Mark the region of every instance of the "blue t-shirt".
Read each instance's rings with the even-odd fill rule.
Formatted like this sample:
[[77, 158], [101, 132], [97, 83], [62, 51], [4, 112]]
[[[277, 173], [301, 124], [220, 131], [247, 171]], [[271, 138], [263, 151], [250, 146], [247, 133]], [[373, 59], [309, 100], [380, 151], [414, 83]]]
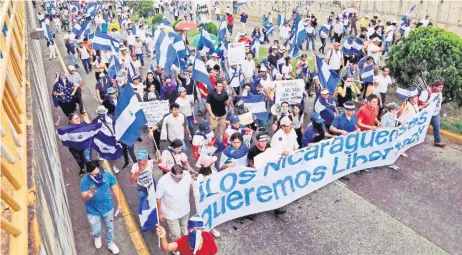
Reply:
[[108, 26], [106, 22], [103, 22], [101, 25], [101, 29], [103, 33], [107, 33], [107, 30]]
[[94, 196], [89, 200], [85, 202], [85, 207], [87, 214], [97, 216], [101, 216], [114, 208], [111, 193], [111, 187], [119, 182], [117, 180], [111, 173], [104, 172], [103, 175], [105, 182], [104, 184], [96, 184], [89, 176], [89, 174], [84, 175], [81, 180], [80, 185], [80, 192], [85, 192], [89, 190], [91, 186], [95, 186], [96, 192]]
[[[318, 142], [319, 142], [320, 139], [316, 137], [320, 135], [318, 135], [318, 132], [311, 123], [309, 125], [304, 132], [302, 138], [302, 147], [307, 147], [309, 143]], [[326, 128], [324, 124], [322, 124], [324, 130], [326, 130]]]
[[[333, 121], [331, 125], [338, 129], [343, 130], [349, 132], [354, 132], [356, 129], [356, 115], [351, 116], [350, 120], [348, 120], [344, 112], [342, 114], [336, 117]], [[339, 133], [335, 133], [335, 135], [340, 135]]]
[[242, 23], [246, 23], [248, 18], [248, 15], [246, 14], [241, 14], [240, 17], [241, 15], [240, 22]]

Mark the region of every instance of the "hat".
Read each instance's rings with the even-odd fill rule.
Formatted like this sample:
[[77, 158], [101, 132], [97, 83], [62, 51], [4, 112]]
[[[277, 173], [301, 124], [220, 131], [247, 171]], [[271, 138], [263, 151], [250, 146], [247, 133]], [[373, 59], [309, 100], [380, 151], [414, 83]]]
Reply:
[[316, 123], [320, 124], [324, 122], [324, 120], [319, 113], [315, 112], [313, 112], [311, 117], [311, 121]]
[[99, 74], [99, 78], [104, 78], [106, 76], [104, 72], [102, 72]]
[[372, 40], [372, 42], [381, 42], [381, 41], [378, 37], [374, 37]]
[[149, 92], [147, 95], [148, 100], [155, 99], [157, 98], [155, 93], [153, 92]]
[[266, 72], [267, 70], [267, 68], [263, 65], [262, 65], [259, 70], [261, 72]]
[[247, 33], [238, 33], [240, 37], [244, 37], [246, 34]]
[[217, 53], [214, 53], [210, 56], [213, 57], [218, 57]]
[[139, 75], [135, 75], [132, 79], [133, 81], [136, 80], [140, 80], [141, 79]]
[[106, 90], [106, 95], [115, 94], [117, 91], [115, 88], [111, 87]]
[[103, 115], [107, 113], [108, 111], [109, 110], [102, 105], [99, 105], [96, 110], [96, 113], [100, 115]]
[[283, 117], [280, 122], [280, 125], [283, 126], [289, 126], [293, 123], [292, 122], [288, 117]]
[[243, 46], [248, 47], [250, 47], [250, 45], [251, 44], [247, 43]]
[[284, 58], [286, 61], [291, 60], [291, 57], [289, 56], [287, 56]]
[[201, 155], [201, 157], [199, 159], [199, 165], [202, 167], [207, 167], [213, 164], [217, 159], [217, 157], [215, 156]]
[[191, 217], [188, 221], [187, 227], [190, 228], [204, 228], [204, 223], [202, 219], [199, 215], [200, 214], [195, 214], [195, 215]]
[[388, 103], [386, 106], [387, 110], [391, 111], [392, 110], [398, 110], [400, 107], [394, 102], [390, 102], [392, 103]]
[[137, 34], [135, 37], [136, 38], [140, 38]]
[[283, 46], [280, 46], [279, 50], [281, 51], [285, 51], [286, 50], [285, 46], [281, 45]]
[[320, 92], [321, 95], [325, 94], [329, 94], [329, 90], [327, 88], [323, 88]]
[[355, 103], [353, 101], [349, 100], [350, 101], [346, 101], [343, 106], [344, 106], [345, 109], [350, 110], [354, 110], [355, 108]]
[[279, 47], [277, 46], [272, 46], [271, 48], [272, 50], [279, 49]]
[[240, 121], [238, 116], [236, 115], [231, 115], [229, 119], [230, 123], [232, 124], [239, 123], [239, 121]]
[[143, 160], [147, 159], [149, 155], [148, 151], [144, 149], [141, 149], [137, 151], [136, 158], [138, 160]]
[[68, 68], [68, 70], [73, 71], [75, 71], [75, 66], [73, 65], [69, 65]]
[[210, 133], [211, 132], [210, 127], [210, 125], [208, 121], [207, 120], [203, 120], [199, 123], [198, 127], [200, 132], [201, 132], [206, 135]]
[[270, 139], [270, 137], [266, 134], [262, 132], [261, 132], [257, 134], [256, 137], [256, 141], [260, 142], [269, 141]]
[[128, 49], [126, 47], [122, 47], [121, 46], [120, 51], [126, 51]]
[[178, 90], [178, 93], [186, 92], [186, 89], [184, 87], [180, 87]]

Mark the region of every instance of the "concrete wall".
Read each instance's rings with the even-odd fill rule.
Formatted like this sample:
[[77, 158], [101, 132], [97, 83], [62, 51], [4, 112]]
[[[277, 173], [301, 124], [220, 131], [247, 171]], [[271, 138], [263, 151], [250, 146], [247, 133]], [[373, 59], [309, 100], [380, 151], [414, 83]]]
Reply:
[[[68, 203], [57, 146], [54, 123], [51, 114], [52, 113], [50, 92], [47, 87], [44, 68], [42, 58], [42, 52], [39, 41], [32, 40], [28, 35], [28, 50], [27, 73], [31, 88], [33, 127], [31, 133], [33, 162], [31, 177], [36, 188], [36, 200], [35, 207], [38, 223], [40, 243], [39, 254], [56, 255], [62, 255], [60, 254], [72, 255], [76, 253]], [[31, 1], [27, 1], [26, 7], [27, 11], [27, 15], [28, 33], [34, 29], [37, 25], [36, 16], [33, 12]]]
[[[411, 1], [407, 0], [378, 1], [366, 0], [279, 0], [269, 1], [249, 0], [244, 7], [248, 15], [260, 18], [266, 10], [271, 12], [273, 17], [273, 21], [276, 22], [277, 12], [290, 16], [293, 9], [297, 9], [302, 14], [312, 13], [316, 15], [321, 24], [325, 23], [330, 12], [339, 13], [344, 8], [353, 7], [359, 9], [359, 16], [362, 17], [367, 14], [371, 17], [377, 15], [383, 21], [396, 21], [400, 22], [402, 15], [406, 13], [414, 4], [418, 5], [410, 15], [411, 19], [421, 20], [426, 14], [430, 15], [430, 20], [437, 26], [445, 28], [462, 36], [462, 1], [432, 0]], [[224, 5], [230, 2], [222, 2], [222, 11], [224, 11]]]

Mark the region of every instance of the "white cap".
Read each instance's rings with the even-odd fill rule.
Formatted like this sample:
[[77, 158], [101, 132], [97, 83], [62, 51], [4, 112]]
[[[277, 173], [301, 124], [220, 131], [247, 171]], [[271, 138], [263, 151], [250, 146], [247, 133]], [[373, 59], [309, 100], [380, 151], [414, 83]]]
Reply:
[[280, 124], [282, 126], [289, 126], [293, 123], [292, 122], [288, 117], [285, 117], [281, 119]]
[[267, 69], [264, 65], [262, 65], [259, 70], [260, 71], [265, 71], [266, 73]]
[[68, 70], [70, 70], [74, 71], [75, 70], [75, 66], [73, 65], [69, 65], [68, 68]]

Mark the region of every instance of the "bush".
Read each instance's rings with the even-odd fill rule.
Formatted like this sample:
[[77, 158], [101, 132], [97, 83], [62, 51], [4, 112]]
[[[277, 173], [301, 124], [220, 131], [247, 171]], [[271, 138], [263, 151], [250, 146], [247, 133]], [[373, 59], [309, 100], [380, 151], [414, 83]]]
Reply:
[[215, 35], [215, 37], [218, 33], [218, 29], [217, 25], [211, 22], [205, 24], [205, 30], [211, 34]]
[[155, 24], [160, 21], [163, 20], [164, 17], [163, 14], [159, 14], [161, 13], [157, 14], [154, 16], [153, 16], [152, 20], [152, 24]]
[[152, 15], [153, 11], [153, 7], [154, 1], [152, 0], [138, 0], [140, 1], [136, 1], [135, 8], [135, 12], [137, 12], [140, 16], [149, 17]]
[[404, 87], [418, 87], [421, 89], [429, 86], [434, 80], [443, 80], [445, 85], [443, 93], [443, 104], [454, 100], [460, 106], [462, 106], [462, 39], [456, 34], [440, 28], [428, 27], [422, 27], [411, 31], [408, 38], [404, 41], [392, 47], [389, 59], [386, 64], [395, 74], [399, 86]]
[[174, 21], [172, 25], [172, 28], [176, 31], [177, 31], [175, 27], [177, 23], [180, 23], [178, 22], [183, 21], [183, 19], [179, 19], [175, 21]]

